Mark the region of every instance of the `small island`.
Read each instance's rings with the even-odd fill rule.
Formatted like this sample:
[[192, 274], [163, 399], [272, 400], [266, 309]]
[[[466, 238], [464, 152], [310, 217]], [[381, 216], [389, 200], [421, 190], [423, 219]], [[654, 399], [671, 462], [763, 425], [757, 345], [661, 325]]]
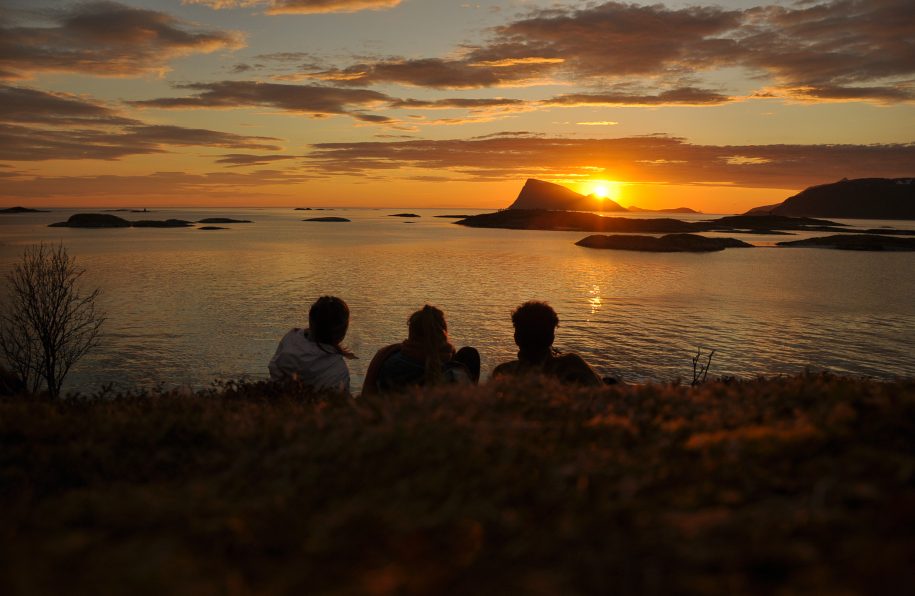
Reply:
[[873, 234], [842, 234], [791, 241], [786, 241], [777, 243], [779, 247], [800, 248], [819, 248], [861, 251], [915, 251], [915, 238], [903, 238], [877, 235]]
[[250, 220], [238, 220], [229, 218], [217, 217], [212, 218], [207, 218], [199, 220], [195, 223], [204, 224], [231, 224], [254, 223]]
[[87, 213], [73, 214], [66, 222], [60, 222], [49, 224], [49, 227], [95, 228], [124, 228], [131, 227], [131, 222], [120, 217], [109, 214]]
[[62, 227], [96, 229], [105, 228], [126, 228], [130, 227], [143, 228], [169, 228], [192, 227], [193, 223], [188, 221], [176, 219], [160, 220], [149, 220], [129, 221], [117, 216], [105, 213], [82, 213], [73, 215], [65, 222], [50, 223], [48, 227]]
[[412, 218], [416, 218], [421, 217], [420, 215], [412, 213], [399, 213], [397, 214], [390, 214], [387, 216], [391, 217]]
[[0, 214], [11, 214], [34, 213], [42, 213], [50, 211], [23, 207], [21, 206], [17, 206], [15, 207], [0, 209]]
[[701, 212], [687, 207], [666, 208], [658, 209], [648, 209], [632, 205], [626, 208], [629, 212], [642, 213], [666, 213], [689, 214], [701, 214]]
[[732, 238], [711, 238], [693, 234], [670, 234], [660, 237], [637, 235], [591, 235], [577, 242], [576, 245], [589, 248], [649, 252], [712, 252], [721, 251], [727, 248], [749, 248], [751, 244]]
[[203, 226], [196, 228], [199, 230], [205, 231], [226, 230], [231, 228], [229, 228], [217, 226]]
[[335, 217], [332, 216], [328, 217], [318, 217], [301, 220], [307, 222], [350, 222], [351, 220], [341, 217]]
[[131, 222], [131, 227], [142, 228], [167, 228], [188, 227], [192, 227], [193, 223], [185, 220], [173, 219], [168, 219], [166, 220], [142, 220]]
[[751, 216], [745, 215], [723, 217], [711, 220], [691, 222], [668, 218], [645, 219], [605, 216], [587, 212], [526, 209], [508, 209], [495, 212], [471, 216], [454, 223], [470, 227], [539, 230], [658, 234], [717, 232], [776, 235], [788, 231], [808, 231], [840, 233], [852, 233], [856, 231], [843, 224], [823, 219], [770, 215]]

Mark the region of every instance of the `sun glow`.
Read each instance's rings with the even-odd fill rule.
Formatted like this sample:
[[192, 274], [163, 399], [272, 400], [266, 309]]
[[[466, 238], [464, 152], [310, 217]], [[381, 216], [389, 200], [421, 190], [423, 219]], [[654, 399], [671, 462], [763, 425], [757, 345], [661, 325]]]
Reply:
[[587, 193], [593, 195], [602, 200], [610, 198], [608, 199], [619, 200], [621, 188], [621, 183], [616, 181], [598, 180], [594, 180], [589, 183]]

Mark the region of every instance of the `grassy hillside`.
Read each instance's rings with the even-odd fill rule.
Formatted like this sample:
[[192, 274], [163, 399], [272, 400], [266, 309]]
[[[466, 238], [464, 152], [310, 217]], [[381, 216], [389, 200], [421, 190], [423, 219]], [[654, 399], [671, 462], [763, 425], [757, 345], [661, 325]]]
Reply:
[[820, 376], [728, 384], [712, 382], [700, 388], [657, 386], [572, 390], [541, 382], [491, 384], [475, 390], [445, 389], [385, 398], [322, 400], [254, 385], [193, 396], [176, 394], [51, 402], [18, 399], [0, 401], [0, 582], [3, 593], [245, 594], [322, 593], [414, 594], [735, 593], [891, 593], [908, 587], [915, 558], [915, 382], [877, 383]]

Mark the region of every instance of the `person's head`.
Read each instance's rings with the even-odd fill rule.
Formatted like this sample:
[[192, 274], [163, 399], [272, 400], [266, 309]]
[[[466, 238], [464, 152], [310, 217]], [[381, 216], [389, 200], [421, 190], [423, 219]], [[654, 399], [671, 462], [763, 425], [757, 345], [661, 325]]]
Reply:
[[427, 304], [421, 309], [413, 313], [408, 320], [408, 340], [422, 350], [425, 356], [426, 382], [430, 384], [439, 380], [441, 376], [441, 368], [443, 361], [442, 352], [450, 347], [447, 331], [447, 325], [443, 311], [433, 306]]
[[309, 313], [309, 332], [312, 339], [317, 342], [334, 346], [343, 354], [347, 354], [346, 350], [340, 345], [347, 333], [349, 322], [349, 308], [343, 300], [334, 296], [321, 296], [311, 307]]
[[555, 330], [559, 323], [559, 319], [554, 309], [545, 302], [529, 301], [519, 306], [512, 314], [512, 321], [514, 328], [514, 338], [521, 355], [539, 356], [544, 354], [548, 354], [555, 338]]
[[422, 345], [436, 350], [448, 343], [447, 325], [443, 311], [433, 306], [427, 304], [421, 309], [413, 313], [408, 320], [408, 338]]

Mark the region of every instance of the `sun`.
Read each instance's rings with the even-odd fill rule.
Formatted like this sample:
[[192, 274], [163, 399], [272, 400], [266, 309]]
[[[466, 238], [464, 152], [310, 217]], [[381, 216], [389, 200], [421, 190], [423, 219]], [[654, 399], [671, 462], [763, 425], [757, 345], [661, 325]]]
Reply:
[[595, 180], [588, 183], [589, 191], [588, 193], [602, 200], [610, 198], [616, 200], [620, 197], [621, 184], [617, 181], [599, 180]]

